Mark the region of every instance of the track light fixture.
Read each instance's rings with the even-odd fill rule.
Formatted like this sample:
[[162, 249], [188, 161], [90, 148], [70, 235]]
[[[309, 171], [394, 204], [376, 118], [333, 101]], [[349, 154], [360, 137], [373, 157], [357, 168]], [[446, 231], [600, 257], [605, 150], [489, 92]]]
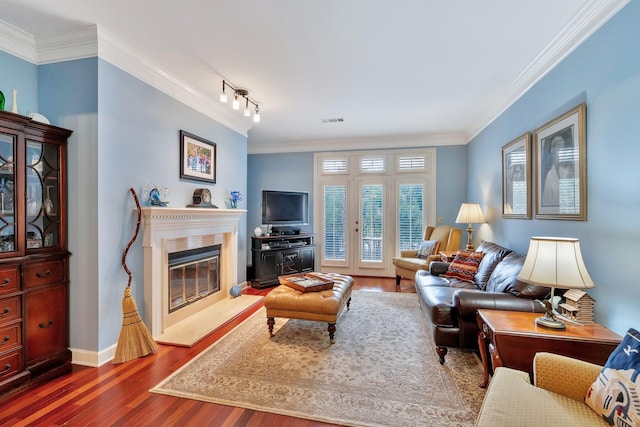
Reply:
[[222, 91], [219, 98], [220, 102], [225, 103], [228, 101], [227, 88], [232, 91], [234, 98], [232, 104], [232, 108], [239, 111], [242, 98], [245, 100], [245, 106], [243, 113], [245, 117], [251, 117], [250, 103], [255, 107], [255, 112], [253, 116], [253, 121], [258, 124], [260, 121], [259, 107], [257, 103], [249, 97], [249, 90], [234, 87], [223, 79], [222, 86]]

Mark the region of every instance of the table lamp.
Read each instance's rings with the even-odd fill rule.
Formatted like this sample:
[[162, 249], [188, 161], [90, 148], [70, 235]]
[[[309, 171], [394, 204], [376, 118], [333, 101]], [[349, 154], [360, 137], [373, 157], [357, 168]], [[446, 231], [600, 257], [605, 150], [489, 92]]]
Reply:
[[536, 319], [536, 324], [545, 327], [559, 329], [567, 328], [565, 324], [553, 316], [554, 288], [567, 289], [587, 289], [595, 286], [587, 271], [582, 258], [578, 239], [572, 238], [550, 237], [531, 237], [528, 251], [522, 268], [518, 276], [518, 280], [527, 283], [551, 288], [550, 300], [543, 302], [546, 309], [546, 314]]
[[468, 251], [474, 250], [474, 246], [472, 242], [472, 231], [473, 233], [472, 224], [475, 223], [484, 223], [485, 221], [479, 204], [475, 203], [463, 203], [459, 211], [455, 223], [468, 223], [467, 233], [468, 231], [468, 242], [465, 249]]

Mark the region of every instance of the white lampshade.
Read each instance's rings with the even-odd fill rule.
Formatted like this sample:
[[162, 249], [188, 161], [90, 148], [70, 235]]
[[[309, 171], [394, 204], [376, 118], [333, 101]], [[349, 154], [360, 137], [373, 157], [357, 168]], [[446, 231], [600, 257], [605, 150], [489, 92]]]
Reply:
[[466, 223], [470, 224], [475, 223], [484, 223], [485, 221], [479, 204], [475, 203], [463, 203], [460, 208], [458, 215], [455, 222], [458, 223]]
[[546, 237], [531, 237], [528, 252], [522, 268], [518, 276], [519, 280], [523, 282], [546, 287], [565, 289], [584, 289], [596, 287], [589, 275], [582, 259], [579, 240], [574, 238]]

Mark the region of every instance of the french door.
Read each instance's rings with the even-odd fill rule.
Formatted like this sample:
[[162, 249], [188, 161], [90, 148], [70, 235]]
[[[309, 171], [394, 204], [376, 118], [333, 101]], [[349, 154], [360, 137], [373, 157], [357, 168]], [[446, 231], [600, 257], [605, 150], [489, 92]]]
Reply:
[[[430, 173], [425, 173], [425, 161], [419, 162], [419, 170], [400, 167], [400, 160], [412, 155], [415, 160], [417, 154], [400, 151], [341, 153], [316, 153], [316, 182], [314, 195], [315, 223], [321, 270], [354, 275], [390, 277], [394, 275], [391, 260], [402, 249], [416, 248], [422, 240], [423, 230], [427, 220], [435, 217], [435, 209], [427, 209], [425, 201], [430, 200], [427, 194], [434, 198], [435, 191], [428, 186]], [[417, 156], [424, 160], [427, 156], [423, 153]]]

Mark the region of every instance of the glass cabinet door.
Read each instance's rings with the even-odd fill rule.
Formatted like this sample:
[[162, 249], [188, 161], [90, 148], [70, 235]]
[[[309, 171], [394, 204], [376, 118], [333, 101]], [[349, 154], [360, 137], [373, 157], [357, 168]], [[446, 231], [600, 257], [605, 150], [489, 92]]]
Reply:
[[26, 249], [32, 249], [58, 246], [60, 241], [59, 194], [60, 167], [59, 150], [56, 145], [43, 143], [37, 141], [27, 140], [26, 147], [26, 197], [27, 236]]
[[14, 185], [16, 169], [14, 161], [16, 150], [16, 136], [11, 134], [0, 133], [0, 253], [17, 251], [16, 232], [16, 197]]

